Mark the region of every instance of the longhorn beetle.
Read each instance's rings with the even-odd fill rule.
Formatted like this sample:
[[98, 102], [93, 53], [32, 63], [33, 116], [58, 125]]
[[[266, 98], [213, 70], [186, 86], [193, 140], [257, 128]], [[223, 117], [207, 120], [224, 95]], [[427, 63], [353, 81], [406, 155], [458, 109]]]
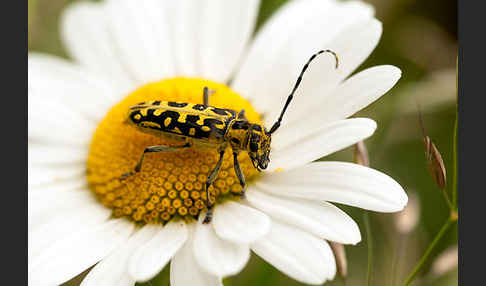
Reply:
[[262, 125], [251, 123], [246, 119], [244, 109], [238, 113], [234, 110], [215, 107], [209, 105], [209, 90], [205, 86], [203, 90], [203, 104], [169, 102], [158, 100], [139, 103], [129, 108], [127, 122], [143, 132], [162, 137], [176, 139], [186, 143], [179, 146], [169, 146], [159, 145], [146, 147], [133, 171], [121, 175], [122, 180], [141, 170], [143, 160], [146, 153], [175, 151], [186, 148], [217, 148], [220, 157], [213, 170], [209, 173], [205, 186], [207, 197], [207, 213], [203, 223], [209, 223], [212, 218], [212, 204], [210, 200], [209, 188], [216, 178], [223, 162], [223, 157], [228, 146], [232, 149], [235, 172], [242, 187], [241, 197], [244, 198], [245, 184], [245, 178], [238, 161], [237, 157], [240, 151], [247, 151], [254, 168], [260, 171], [268, 167], [271, 141], [271, 136], [280, 126], [283, 117], [291, 101], [296, 90], [301, 83], [302, 77], [312, 60], [320, 54], [325, 53], [330, 53], [335, 57], [336, 63], [335, 68], [338, 68], [338, 57], [332, 50], [322, 50], [312, 55], [304, 66], [278, 118], [269, 131]]

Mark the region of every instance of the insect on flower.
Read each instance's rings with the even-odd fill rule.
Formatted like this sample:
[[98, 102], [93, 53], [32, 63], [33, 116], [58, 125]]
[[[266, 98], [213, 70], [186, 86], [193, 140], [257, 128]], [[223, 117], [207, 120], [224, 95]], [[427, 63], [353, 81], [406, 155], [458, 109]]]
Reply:
[[311, 61], [321, 53], [330, 53], [335, 57], [337, 69], [338, 65], [338, 57], [332, 50], [322, 50], [312, 55], [303, 68], [277, 120], [269, 130], [259, 124], [250, 123], [245, 116], [245, 110], [238, 111], [220, 108], [209, 105], [209, 88], [203, 87], [203, 104], [198, 104], [182, 102], [170, 102], [157, 100], [153, 101], [142, 102], [129, 108], [127, 122], [143, 132], [184, 142], [184, 144], [177, 146], [158, 145], [146, 147], [134, 169], [122, 175], [122, 180], [140, 171], [145, 154], [153, 152], [169, 152], [187, 148], [218, 148], [219, 158], [213, 170], [209, 172], [205, 186], [207, 197], [207, 205], [208, 211], [203, 223], [209, 223], [212, 218], [212, 204], [210, 200], [209, 187], [216, 179], [222, 164], [224, 155], [228, 146], [232, 149], [234, 164], [234, 169], [242, 188], [241, 197], [245, 197], [245, 178], [238, 161], [237, 157], [240, 152], [247, 152], [254, 167], [259, 171], [266, 169], [270, 161], [269, 156], [271, 148], [271, 136], [280, 126], [283, 117]]

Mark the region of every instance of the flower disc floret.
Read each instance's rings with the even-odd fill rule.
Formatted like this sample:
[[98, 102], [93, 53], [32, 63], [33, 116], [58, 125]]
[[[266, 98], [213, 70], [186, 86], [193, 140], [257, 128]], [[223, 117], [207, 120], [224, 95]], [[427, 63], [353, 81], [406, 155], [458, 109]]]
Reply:
[[[155, 100], [195, 103], [203, 103], [203, 90], [205, 86], [214, 91], [210, 96], [210, 105], [222, 108], [228, 108], [236, 111], [245, 110], [245, 114], [250, 122], [261, 123], [260, 115], [253, 109], [250, 103], [225, 85], [201, 79], [173, 78], [145, 85], [134, 91], [113, 107], [99, 124], [92, 139], [89, 153], [87, 178], [91, 189], [101, 203], [107, 207], [112, 208], [114, 217], [126, 217], [140, 223], [165, 223], [176, 217], [187, 219], [196, 218], [206, 207], [208, 199], [205, 190], [205, 184], [209, 173], [214, 167], [219, 156], [216, 148], [190, 148], [172, 152], [150, 153], [146, 155], [140, 172], [121, 181], [122, 174], [132, 171], [146, 147], [156, 145], [179, 146], [182, 141], [144, 133], [125, 123], [128, 108], [140, 102]], [[219, 175], [209, 189], [211, 203], [217, 203], [226, 199], [236, 199], [241, 192], [241, 187], [234, 171], [231, 152], [226, 152]], [[258, 174], [246, 152], [241, 152], [238, 158], [243, 172], [249, 183]]]

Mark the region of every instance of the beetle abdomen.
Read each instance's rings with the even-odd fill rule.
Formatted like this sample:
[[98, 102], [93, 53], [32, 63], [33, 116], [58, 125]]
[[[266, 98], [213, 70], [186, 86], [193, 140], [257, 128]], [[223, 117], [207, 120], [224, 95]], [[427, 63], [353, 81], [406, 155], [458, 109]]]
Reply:
[[227, 123], [233, 119], [236, 114], [233, 110], [227, 109], [223, 109], [199, 104], [156, 101], [145, 102], [131, 107], [128, 116], [130, 122], [135, 125], [142, 131], [161, 136], [170, 134], [178, 136], [204, 140], [205, 141], [217, 141], [222, 140], [227, 128]]

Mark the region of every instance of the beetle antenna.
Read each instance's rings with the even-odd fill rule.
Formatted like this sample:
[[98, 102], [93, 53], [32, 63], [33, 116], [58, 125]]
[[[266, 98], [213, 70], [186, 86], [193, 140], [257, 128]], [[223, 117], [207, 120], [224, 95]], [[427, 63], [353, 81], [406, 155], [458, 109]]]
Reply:
[[290, 93], [278, 119], [271, 128], [268, 134], [271, 134], [277, 130], [280, 126], [283, 116], [287, 109], [292, 99], [295, 92], [299, 86], [302, 80], [303, 76], [309, 65], [317, 56], [323, 53], [328, 53], [332, 54], [335, 58], [336, 62], [335, 68], [337, 69], [339, 64], [339, 61], [337, 56], [336, 53], [330, 50], [321, 50], [316, 53], [312, 55], [304, 66], [300, 73], [300, 74], [293, 88], [291, 93]]

